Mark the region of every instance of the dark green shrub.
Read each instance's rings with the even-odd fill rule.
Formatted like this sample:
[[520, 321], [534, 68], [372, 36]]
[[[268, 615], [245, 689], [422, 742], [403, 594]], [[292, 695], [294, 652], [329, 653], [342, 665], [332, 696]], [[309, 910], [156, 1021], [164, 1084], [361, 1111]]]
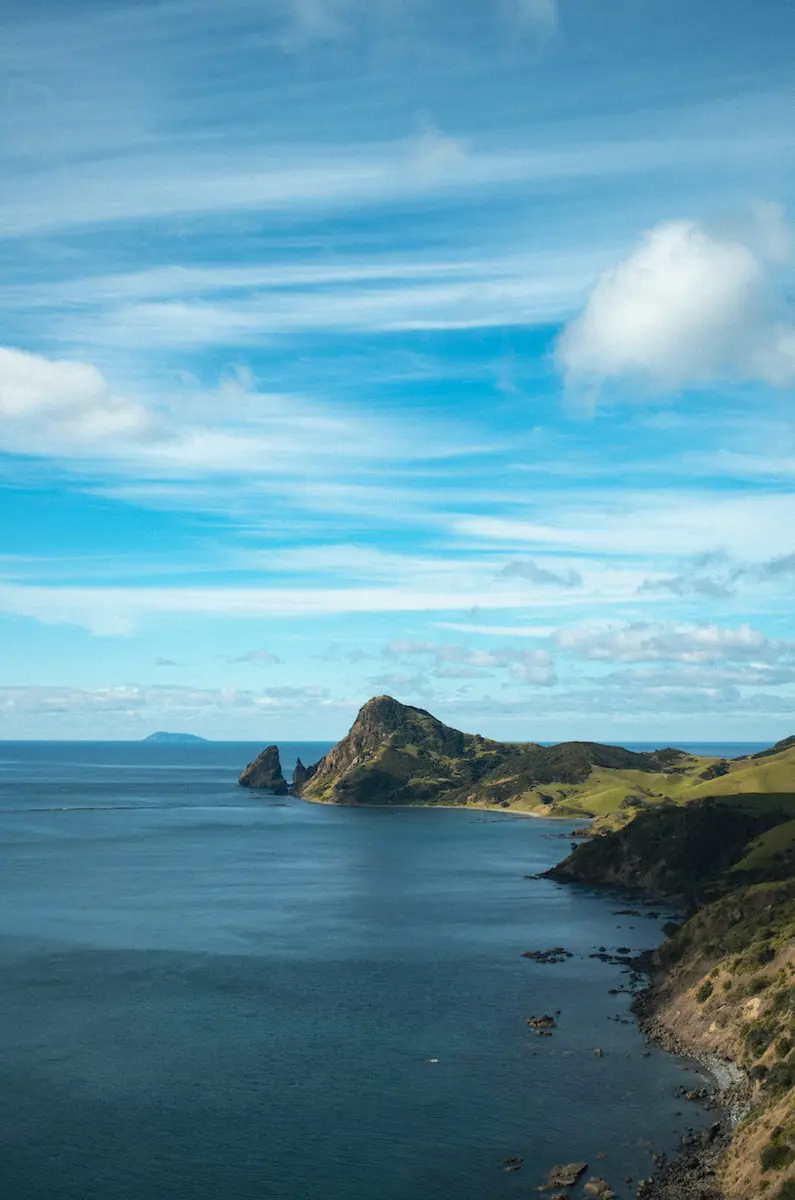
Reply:
[[770, 1027], [760, 1022], [746, 1026], [743, 1032], [743, 1040], [750, 1053], [755, 1057], [760, 1057], [768, 1048], [774, 1039], [774, 1033]]
[[714, 986], [711, 980], [705, 980], [696, 992], [696, 998], [699, 1003], [703, 1003], [714, 993]]
[[795, 1153], [788, 1144], [770, 1142], [762, 1151], [760, 1155], [760, 1163], [763, 1171], [774, 1170], [782, 1170], [795, 1159]]
[[773, 946], [766, 942], [757, 947], [754, 947], [751, 960], [760, 966], [766, 965], [775, 959], [776, 952]]
[[795, 1062], [786, 1061], [777, 1063], [770, 1068], [765, 1079], [765, 1089], [776, 1094], [781, 1094], [795, 1087]]

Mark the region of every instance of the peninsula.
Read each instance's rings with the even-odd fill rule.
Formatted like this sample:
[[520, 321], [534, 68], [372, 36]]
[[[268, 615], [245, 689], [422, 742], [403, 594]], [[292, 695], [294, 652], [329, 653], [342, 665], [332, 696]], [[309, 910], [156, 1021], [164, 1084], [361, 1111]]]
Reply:
[[769, 794], [795, 791], [795, 746], [790, 739], [753, 758], [729, 760], [697, 756], [672, 747], [644, 753], [580, 740], [545, 746], [535, 743], [506, 743], [452, 729], [423, 709], [405, 705], [388, 696], [374, 697], [363, 706], [347, 735], [314, 766], [297, 765], [292, 792], [310, 801], [343, 804], [463, 806], [503, 810], [570, 819], [597, 820], [599, 829], [619, 827], [649, 809], [682, 805], [717, 795]]

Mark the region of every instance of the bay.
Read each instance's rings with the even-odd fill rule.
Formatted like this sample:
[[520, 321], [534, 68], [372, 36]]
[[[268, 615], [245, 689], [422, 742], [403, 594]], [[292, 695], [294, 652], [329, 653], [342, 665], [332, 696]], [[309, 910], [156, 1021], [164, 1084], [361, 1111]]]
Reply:
[[[238, 789], [237, 773], [262, 746], [215, 743], [192, 745], [1, 743], [0, 753], [0, 1117], [0, 1194], [7, 1200], [310, 1200], [498, 1199], [531, 1195], [552, 1163], [583, 1158], [625, 1198], [635, 1193], [622, 1179], [650, 1174], [652, 1151], [673, 1151], [684, 1128], [709, 1118], [676, 1094], [701, 1074], [655, 1049], [647, 1058], [625, 994], [607, 994], [625, 982], [618, 968], [589, 957], [597, 947], [643, 949], [660, 942], [663, 919], [619, 917], [616, 897], [526, 878], [563, 857], [569, 845], [559, 822], [455, 811], [333, 808]], [[538, 1039], [525, 1026], [528, 1015], [562, 1010], [555, 1036]], [[523, 951], [561, 944], [573, 953], [563, 964], [541, 965], [522, 958]], [[317, 743], [281, 747], [287, 774], [297, 754], [309, 763], [327, 748]], [[523, 1171], [506, 1176], [499, 1161], [515, 1154], [525, 1158]]]

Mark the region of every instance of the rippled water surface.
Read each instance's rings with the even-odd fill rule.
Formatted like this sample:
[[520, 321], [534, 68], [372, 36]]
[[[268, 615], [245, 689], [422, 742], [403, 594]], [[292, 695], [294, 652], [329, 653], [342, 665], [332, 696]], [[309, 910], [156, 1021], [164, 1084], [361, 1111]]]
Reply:
[[[617, 898], [524, 878], [560, 859], [569, 847], [560, 823], [455, 811], [338, 809], [240, 790], [235, 777], [260, 746], [221, 744], [183, 746], [0, 743], [0, 821], [4, 861], [0, 885], [0, 1194], [4, 1200], [490, 1200], [529, 1195], [554, 1161], [588, 1158], [625, 1198], [624, 1176], [650, 1173], [650, 1149], [671, 1150], [686, 1124], [705, 1119], [675, 1095], [680, 1083], [693, 1080], [681, 1063], [654, 1050], [649, 1058], [628, 1013], [629, 996], [607, 994], [624, 982], [618, 968], [588, 957], [598, 946], [644, 948], [659, 941], [661, 919], [619, 917]], [[560, 1008], [560, 1028], [551, 1039], [531, 1036], [524, 1018]], [[564, 964], [543, 966], [521, 958], [523, 951], [558, 944], [574, 952]], [[315, 760], [325, 747], [283, 746], [283, 763]], [[500, 1159], [523, 1155], [523, 1171], [504, 1175]]]

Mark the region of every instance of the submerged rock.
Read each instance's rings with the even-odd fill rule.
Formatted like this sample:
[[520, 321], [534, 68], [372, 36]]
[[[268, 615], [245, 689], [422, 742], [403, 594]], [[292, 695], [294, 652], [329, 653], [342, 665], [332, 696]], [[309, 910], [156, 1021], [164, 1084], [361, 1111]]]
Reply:
[[542, 963], [557, 963], [562, 962], [569, 958], [574, 957], [571, 952], [562, 947], [555, 947], [551, 949], [542, 951], [540, 950], [523, 952], [522, 957]]
[[288, 791], [287, 785], [283, 775], [277, 745], [271, 745], [261, 752], [256, 759], [249, 763], [240, 776], [238, 782], [240, 786], [268, 790], [277, 795], [286, 795]]

